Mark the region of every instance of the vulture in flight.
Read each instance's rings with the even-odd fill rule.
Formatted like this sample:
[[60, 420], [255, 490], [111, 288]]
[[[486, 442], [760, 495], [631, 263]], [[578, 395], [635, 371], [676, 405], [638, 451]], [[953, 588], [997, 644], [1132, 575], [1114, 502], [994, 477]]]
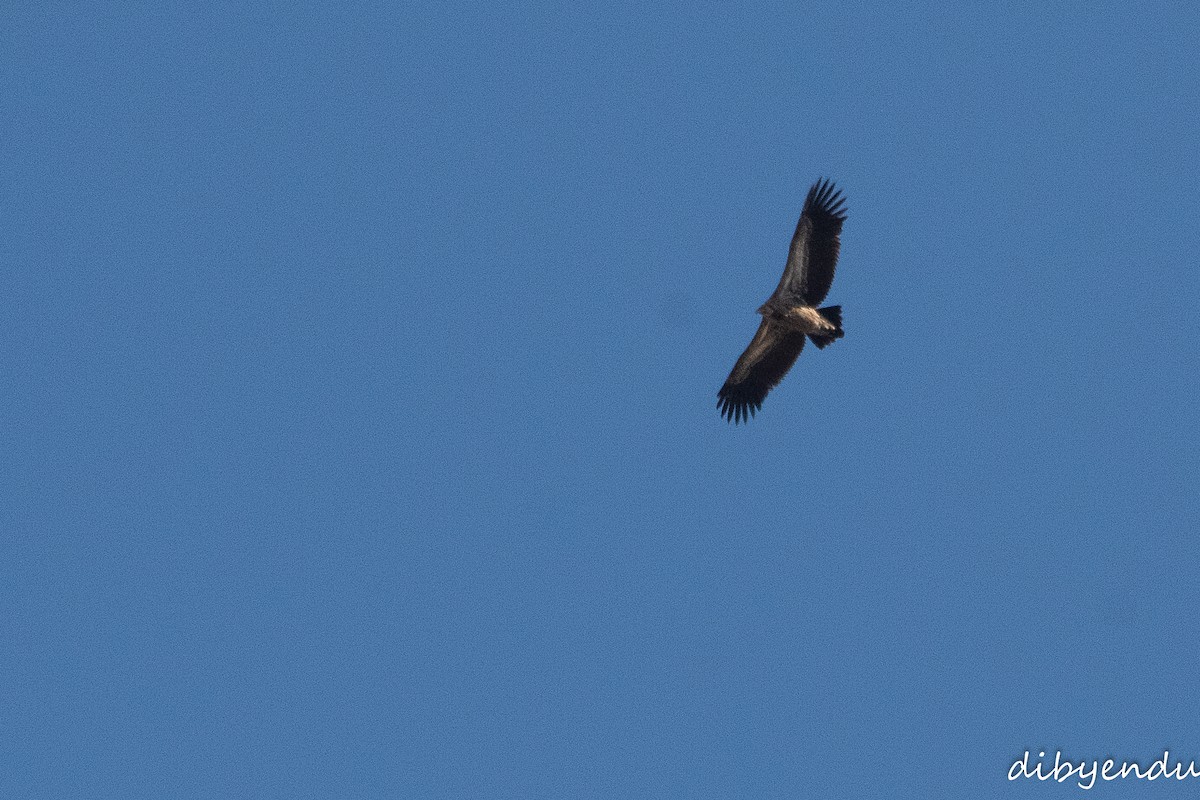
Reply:
[[763, 317], [757, 332], [718, 393], [721, 416], [736, 423], [747, 421], [759, 409], [768, 393], [782, 380], [802, 351], [806, 336], [820, 349], [843, 336], [840, 306], [818, 307], [828, 293], [833, 279], [840, 246], [840, 233], [846, 216], [843, 196], [829, 180], [819, 180], [809, 190], [791, 244], [784, 272], [774, 294], [756, 311]]

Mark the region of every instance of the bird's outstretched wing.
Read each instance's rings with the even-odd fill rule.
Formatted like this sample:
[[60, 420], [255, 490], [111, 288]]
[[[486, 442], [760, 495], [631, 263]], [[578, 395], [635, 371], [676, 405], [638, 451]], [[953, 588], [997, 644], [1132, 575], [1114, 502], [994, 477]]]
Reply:
[[834, 275], [840, 248], [840, 234], [846, 215], [844, 198], [830, 180], [819, 180], [809, 189], [791, 244], [785, 269], [774, 296], [784, 294], [790, 299], [801, 301], [805, 305], [815, 307], [823, 301], [829, 291]]
[[785, 328], [764, 318], [753, 340], [737, 361], [725, 383], [718, 393], [718, 405], [723, 416], [736, 424], [754, 415], [771, 389], [781, 381], [801, 353], [805, 342], [805, 335]]

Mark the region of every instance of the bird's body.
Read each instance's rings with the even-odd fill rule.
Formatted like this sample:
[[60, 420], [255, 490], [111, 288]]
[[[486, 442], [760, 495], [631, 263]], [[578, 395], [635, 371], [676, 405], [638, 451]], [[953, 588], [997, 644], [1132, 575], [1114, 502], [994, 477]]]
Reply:
[[837, 326], [824, 318], [816, 308], [788, 303], [769, 302], [761, 306], [757, 313], [774, 323], [791, 331], [818, 336], [840, 334]]
[[840, 247], [840, 231], [845, 218], [844, 200], [829, 181], [818, 181], [809, 191], [792, 240], [787, 263], [779, 284], [772, 296], [757, 310], [763, 319], [753, 340], [739, 359], [718, 394], [721, 414], [734, 423], [745, 421], [758, 410], [769, 391], [781, 381], [801, 353], [807, 336], [820, 349], [843, 336], [840, 306], [818, 308], [831, 286]]

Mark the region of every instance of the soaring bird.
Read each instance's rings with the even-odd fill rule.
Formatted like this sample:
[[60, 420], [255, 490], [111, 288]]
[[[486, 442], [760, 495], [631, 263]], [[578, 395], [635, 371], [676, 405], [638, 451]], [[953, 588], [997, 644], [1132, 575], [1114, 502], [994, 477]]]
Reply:
[[757, 333], [736, 363], [718, 394], [722, 416], [736, 423], [747, 421], [759, 410], [767, 394], [783, 379], [802, 351], [806, 336], [821, 350], [843, 335], [840, 306], [817, 308], [828, 293], [833, 279], [840, 247], [840, 234], [846, 215], [844, 198], [829, 180], [819, 180], [809, 190], [791, 244], [784, 272], [774, 293], [756, 312], [763, 317]]

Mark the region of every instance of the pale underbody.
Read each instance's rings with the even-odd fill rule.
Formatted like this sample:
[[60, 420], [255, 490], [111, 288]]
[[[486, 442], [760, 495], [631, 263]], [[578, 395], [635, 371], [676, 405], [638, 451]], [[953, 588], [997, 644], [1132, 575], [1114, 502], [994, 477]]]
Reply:
[[836, 331], [836, 326], [821, 316], [815, 307], [800, 305], [789, 306], [773, 304], [769, 302], [758, 308], [758, 313], [771, 321], [796, 332], [807, 334], [817, 334]]

